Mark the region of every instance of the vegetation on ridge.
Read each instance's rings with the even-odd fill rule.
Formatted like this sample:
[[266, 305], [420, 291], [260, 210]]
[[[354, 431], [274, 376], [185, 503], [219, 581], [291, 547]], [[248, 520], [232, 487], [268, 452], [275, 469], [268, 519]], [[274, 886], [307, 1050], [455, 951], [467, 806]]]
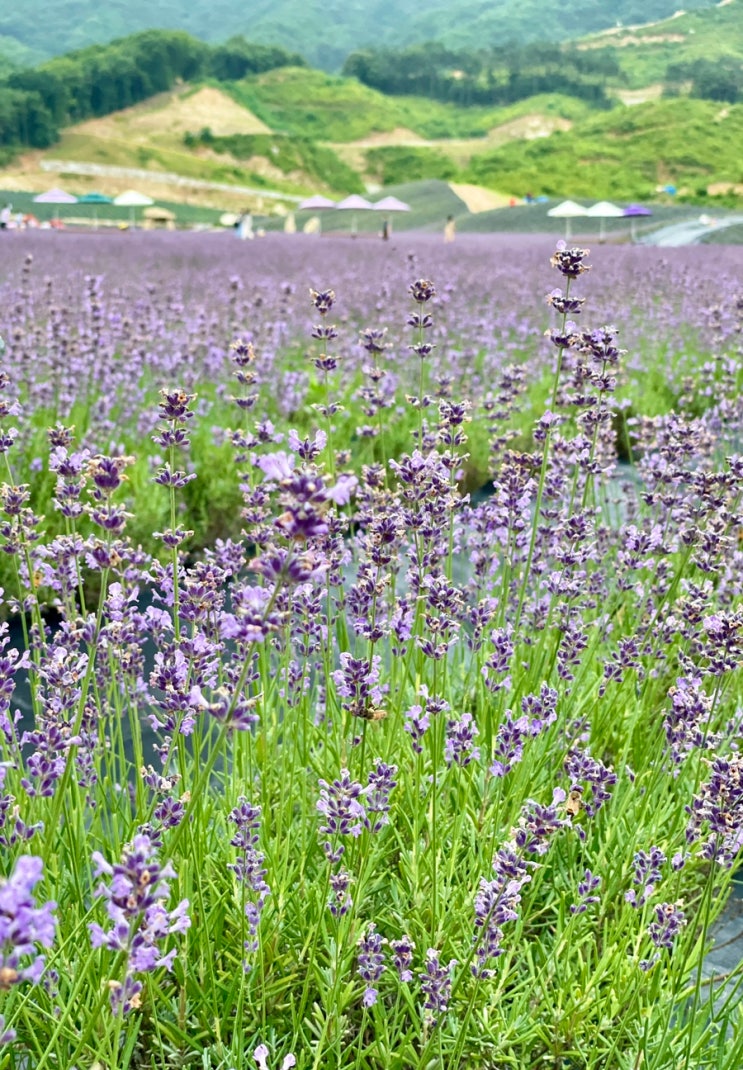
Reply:
[[[94, 0], [24, 0], [0, 13], [0, 35], [50, 56], [146, 29], [163, 28], [184, 30], [205, 41], [214, 42], [235, 35], [247, 35], [252, 40], [300, 51], [311, 63], [329, 70], [339, 69], [349, 52], [372, 44], [397, 47], [437, 39], [454, 48], [475, 48], [533, 41], [563, 41], [621, 24], [628, 25], [673, 16], [678, 0], [614, 0], [610, 5], [592, 0], [575, 0], [569, 7], [555, 0], [503, 0], [487, 5], [478, 0], [433, 0], [423, 7], [415, 0], [372, 0], [351, 6], [343, 0], [252, 0], [248, 10], [237, 0], [163, 0], [108, 0], [104, 5]], [[713, 0], [685, 0], [685, 9], [709, 8]]]

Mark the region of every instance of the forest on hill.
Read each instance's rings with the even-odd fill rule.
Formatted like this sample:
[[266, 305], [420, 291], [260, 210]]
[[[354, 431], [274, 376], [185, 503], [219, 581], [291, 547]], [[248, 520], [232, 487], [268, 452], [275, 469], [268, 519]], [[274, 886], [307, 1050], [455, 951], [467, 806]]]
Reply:
[[0, 83], [0, 149], [5, 149], [6, 157], [20, 147], [46, 148], [56, 141], [62, 127], [93, 117], [102, 116], [140, 102], [169, 89], [178, 81], [213, 78], [219, 81], [235, 80], [277, 67], [304, 65], [303, 57], [275, 46], [254, 45], [239, 37], [214, 48], [182, 32], [146, 31], [103, 46], [95, 46], [51, 60], [39, 67], [13, 72]]
[[[301, 52], [312, 65], [338, 71], [349, 53], [364, 47], [403, 47], [435, 39], [452, 48], [500, 47], [513, 43], [566, 41], [607, 29], [669, 18], [678, 9], [678, 0], [577, 0], [567, 5], [557, 0], [434, 0], [423, 6], [416, 0], [369, 0], [353, 5], [343, 0], [207, 0], [105, 0], [27, 0], [0, 10], [0, 53], [11, 54], [16, 62], [37, 62], [41, 57], [56, 55], [152, 28], [185, 30], [203, 41], [220, 42], [238, 34], [254, 41]], [[685, 0], [686, 11], [712, 8], [715, 0]]]

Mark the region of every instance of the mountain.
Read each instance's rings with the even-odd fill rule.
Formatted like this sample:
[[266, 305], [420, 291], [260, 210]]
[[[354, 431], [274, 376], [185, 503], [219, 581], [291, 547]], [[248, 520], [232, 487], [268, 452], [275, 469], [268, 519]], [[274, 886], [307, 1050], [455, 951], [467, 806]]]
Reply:
[[[339, 69], [349, 51], [372, 46], [403, 46], [435, 39], [453, 47], [478, 47], [537, 41], [564, 41], [622, 25], [633, 25], [670, 17], [676, 11], [678, 0], [576, 0], [569, 5], [559, 0], [431, 0], [426, 6], [412, 0], [188, 0], [24, 0], [16, 5], [4, 4], [0, 10], [0, 56], [12, 53], [11, 59], [57, 55], [95, 43], [101, 43], [148, 28], [183, 29], [205, 41], [218, 42], [238, 34], [258, 43], [277, 44], [298, 51], [315, 66], [328, 70]], [[686, 0], [685, 9], [694, 10], [717, 6], [710, 0]]]

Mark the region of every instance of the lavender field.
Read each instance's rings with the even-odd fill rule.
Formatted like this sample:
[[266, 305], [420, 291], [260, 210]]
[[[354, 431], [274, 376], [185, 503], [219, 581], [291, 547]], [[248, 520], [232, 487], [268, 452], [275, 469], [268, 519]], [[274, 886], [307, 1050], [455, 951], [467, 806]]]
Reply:
[[471, 236], [447, 246], [431, 236], [395, 236], [391, 242], [275, 236], [245, 244], [221, 234], [7, 235], [0, 270], [0, 376], [2, 649], [0, 653], [0, 1066], [14, 1070], [320, 1068], [562, 1068], [566, 1070], [735, 1070], [743, 1057], [738, 971], [709, 981], [702, 967], [743, 851], [743, 512], [743, 254], [736, 248], [566, 247], [540, 237]]

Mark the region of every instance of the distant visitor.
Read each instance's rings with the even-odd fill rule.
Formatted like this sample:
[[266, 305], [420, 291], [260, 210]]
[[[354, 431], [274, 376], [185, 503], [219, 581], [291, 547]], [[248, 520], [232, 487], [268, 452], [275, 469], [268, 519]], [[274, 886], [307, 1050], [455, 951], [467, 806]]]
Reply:
[[243, 240], [250, 240], [254, 238], [253, 223], [252, 213], [247, 209], [240, 216], [237, 222], [236, 227], [237, 237]]
[[444, 241], [447, 243], [455, 241], [456, 231], [456, 223], [453, 215], [449, 215], [447, 218], [444, 229]]

